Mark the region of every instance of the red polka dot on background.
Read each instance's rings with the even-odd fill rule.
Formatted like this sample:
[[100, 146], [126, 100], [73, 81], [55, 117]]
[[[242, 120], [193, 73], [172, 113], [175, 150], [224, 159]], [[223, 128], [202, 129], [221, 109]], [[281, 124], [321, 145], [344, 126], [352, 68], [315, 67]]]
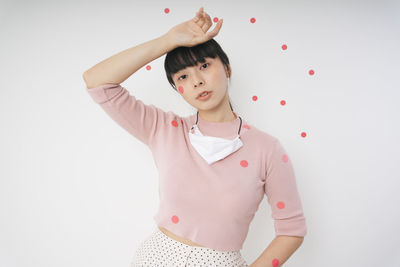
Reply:
[[174, 216], [173, 215], [171, 219], [172, 221], [172, 222], [176, 224], [177, 223], [179, 222], [179, 217], [175, 215]]
[[278, 202], [276, 206], [280, 209], [283, 209], [285, 206], [284, 202], [280, 201], [281, 202]]
[[240, 163], [241, 166], [243, 167], [247, 167], [248, 166], [248, 162], [246, 160], [242, 160]]
[[165, 8], [164, 11], [165, 13], [169, 13], [170, 11], [170, 9], [169, 8]]
[[150, 64], [149, 66], [148, 64], [146, 67], [147, 70], [150, 70], [151, 68]]
[[314, 70], [310, 69], [312, 70], [309, 70], [309, 75], [314, 75]]
[[214, 17], [213, 20], [216, 24], [217, 23], [219, 19], [216, 17]]
[[250, 129], [250, 126], [248, 124], [246, 124], [242, 126], [244, 127], [242, 128]]
[[273, 259], [272, 263], [273, 267], [277, 267], [279, 264], [279, 260], [277, 259]]
[[254, 17], [250, 19], [251, 24], [252, 23], [255, 23], [256, 19]]
[[253, 96], [252, 99], [254, 101], [255, 101], [259, 98], [257, 96]]
[[302, 137], [306, 137], [306, 133], [304, 132], [302, 132], [301, 135]]
[[282, 50], [287, 50], [287, 45], [285, 44], [282, 45]]
[[282, 157], [282, 161], [284, 162], [288, 162], [288, 157], [285, 153]]
[[175, 127], [179, 126], [178, 125], [177, 121], [173, 120], [172, 120], [171, 124]]
[[178, 90], [182, 95], [184, 92], [184, 90], [182, 86], [180, 86], [179, 85]]
[[281, 100], [280, 104], [283, 106], [287, 103], [286, 102], [285, 100]]

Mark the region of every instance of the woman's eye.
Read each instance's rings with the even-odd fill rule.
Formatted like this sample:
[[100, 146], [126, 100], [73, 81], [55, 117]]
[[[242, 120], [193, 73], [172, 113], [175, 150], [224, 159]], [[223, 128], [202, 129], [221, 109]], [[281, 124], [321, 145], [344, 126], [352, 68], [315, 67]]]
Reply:
[[[183, 77], [187, 75], [183, 75], [179, 77], [178, 80], [179, 80]], [[202, 64], [202, 68], [204, 65], [209, 65], [209, 63], [206, 63]]]
[[201, 66], [207, 65], [210, 63], [205, 63]]

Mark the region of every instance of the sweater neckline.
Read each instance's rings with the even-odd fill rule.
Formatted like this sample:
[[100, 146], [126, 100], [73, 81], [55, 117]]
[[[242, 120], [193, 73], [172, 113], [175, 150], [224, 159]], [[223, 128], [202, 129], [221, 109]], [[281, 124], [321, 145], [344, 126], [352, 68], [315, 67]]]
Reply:
[[[203, 120], [199, 114], [198, 119], [197, 125], [200, 131], [204, 135], [224, 138], [235, 138], [238, 134], [240, 124], [240, 120], [239, 115], [242, 120], [241, 130], [240, 131], [240, 136], [243, 132], [244, 119], [240, 115], [235, 112], [232, 112], [236, 115], [236, 119], [231, 121], [219, 122], [214, 122]], [[191, 116], [192, 125], [196, 124], [197, 114], [197, 110], [196, 113]]]

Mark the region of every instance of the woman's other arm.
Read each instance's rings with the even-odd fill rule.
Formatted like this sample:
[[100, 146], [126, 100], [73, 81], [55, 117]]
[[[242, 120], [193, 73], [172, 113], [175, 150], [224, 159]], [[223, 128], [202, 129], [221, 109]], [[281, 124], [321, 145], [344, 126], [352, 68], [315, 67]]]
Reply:
[[170, 39], [168, 34], [164, 34], [164, 35], [125, 50], [106, 59], [98, 63], [83, 73], [83, 78], [88, 88], [93, 88], [105, 84], [119, 84], [124, 81], [139, 69], [145, 65], [177, 47]]

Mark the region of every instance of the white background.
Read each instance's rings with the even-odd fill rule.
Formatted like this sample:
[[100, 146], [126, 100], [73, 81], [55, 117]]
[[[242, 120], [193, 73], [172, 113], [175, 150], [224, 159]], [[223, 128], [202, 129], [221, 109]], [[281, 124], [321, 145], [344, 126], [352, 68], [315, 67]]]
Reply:
[[[82, 77], [83, 72], [99, 62], [121, 51], [160, 36], [177, 24], [192, 18], [202, 5], [210, 16], [225, 19], [220, 33], [215, 37], [229, 57], [233, 71], [229, 90], [234, 110], [249, 122], [280, 139], [293, 162], [307, 223], [308, 232], [302, 245], [284, 265], [290, 267], [339, 267], [400, 266], [399, 246], [400, 236], [399, 194], [400, 152], [399, 138], [400, 10], [398, 1], [244, 1], [64, 1], [0, 1], [0, 76], [0, 267], [49, 267], [128, 266], [136, 248], [156, 227], [153, 218], [158, 208], [158, 174], [149, 149], [112, 121], [90, 97]], [[145, 103], [186, 116], [195, 112], [168, 83], [164, 68], [165, 55], [149, 63], [151, 71], [143, 67], [121, 84]], [[270, 210], [265, 197], [251, 225], [242, 253], [248, 264], [252, 263], [275, 237]], [[164, 13], [164, 8], [169, 8], [171, 13]], [[283, 44], [288, 46], [287, 50], [280, 49]], [[312, 68], [316, 75], [307, 74]], [[280, 105], [281, 100], [287, 101], [285, 106]], [[304, 139], [301, 132], [308, 133]]]

